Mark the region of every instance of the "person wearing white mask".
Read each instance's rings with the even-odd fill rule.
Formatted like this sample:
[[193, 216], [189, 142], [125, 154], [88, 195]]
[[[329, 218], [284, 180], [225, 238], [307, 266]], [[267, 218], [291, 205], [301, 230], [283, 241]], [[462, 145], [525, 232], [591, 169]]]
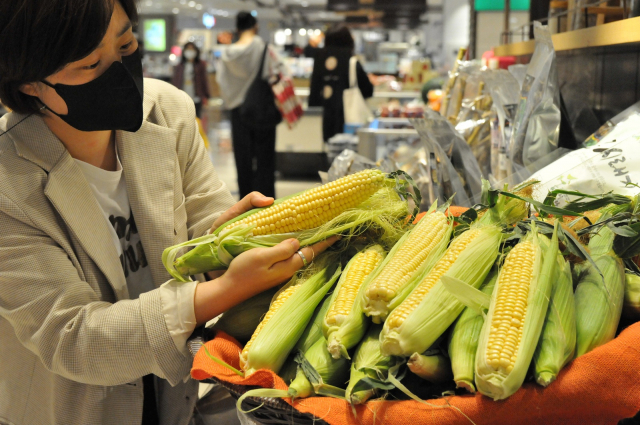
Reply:
[[197, 116], [201, 117], [202, 105], [206, 106], [210, 95], [209, 86], [207, 76], [206, 63], [200, 57], [200, 49], [193, 43], [188, 41], [183, 48], [181, 63], [174, 67], [174, 71], [172, 80], [172, 84], [178, 88], [184, 90], [194, 101]]

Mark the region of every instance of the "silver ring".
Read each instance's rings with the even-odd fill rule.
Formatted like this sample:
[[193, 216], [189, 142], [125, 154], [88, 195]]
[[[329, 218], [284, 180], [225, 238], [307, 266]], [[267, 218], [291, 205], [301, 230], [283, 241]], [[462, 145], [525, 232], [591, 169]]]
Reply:
[[305, 267], [309, 264], [308, 263], [306, 258], [300, 249], [297, 253], [299, 255], [303, 262], [303, 266]]

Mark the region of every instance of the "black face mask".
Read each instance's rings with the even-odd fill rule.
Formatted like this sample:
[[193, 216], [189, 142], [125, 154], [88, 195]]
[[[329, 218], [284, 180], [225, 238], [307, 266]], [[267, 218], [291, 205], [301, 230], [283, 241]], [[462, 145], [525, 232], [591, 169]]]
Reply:
[[81, 131], [125, 130], [131, 132], [135, 132], [141, 127], [143, 118], [143, 77], [140, 53], [137, 49], [133, 54], [122, 57], [122, 62], [115, 62], [99, 77], [85, 84], [77, 85], [52, 84], [42, 81], [54, 89], [65, 102], [68, 109], [68, 114], [61, 115], [47, 108], [68, 124]]

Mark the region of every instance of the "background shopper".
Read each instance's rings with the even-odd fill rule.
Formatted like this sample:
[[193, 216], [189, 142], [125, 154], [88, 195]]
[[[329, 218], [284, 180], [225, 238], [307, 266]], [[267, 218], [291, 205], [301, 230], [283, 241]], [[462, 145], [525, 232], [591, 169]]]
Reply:
[[[316, 53], [310, 89], [309, 106], [323, 106], [323, 138], [325, 142], [335, 135], [344, 132], [344, 120], [343, 91], [349, 87], [349, 60], [354, 54], [355, 44], [349, 29], [343, 24], [337, 24], [328, 30], [325, 35], [325, 47]], [[373, 85], [359, 62], [356, 66], [357, 84], [364, 98], [370, 98], [373, 94]]]
[[[224, 51], [219, 62], [217, 77], [225, 107], [231, 111], [231, 119], [233, 146], [238, 178], [240, 199], [252, 191], [258, 191], [268, 196], [275, 196], [275, 151], [276, 125], [257, 126], [255, 122], [241, 113], [243, 103], [263, 101], [248, 96], [249, 88], [257, 77], [267, 81], [270, 76], [280, 72], [285, 73], [284, 65], [274, 50], [267, 46], [258, 35], [258, 24], [256, 18], [246, 11], [237, 14], [236, 24], [239, 40]], [[262, 74], [258, 76], [264, 58]]]
[[194, 101], [197, 116], [201, 117], [202, 105], [206, 106], [210, 95], [207, 73], [207, 64], [200, 57], [200, 50], [193, 42], [189, 42], [184, 45], [182, 52], [182, 58], [180, 63], [174, 67], [172, 80], [172, 84], [178, 88], [184, 90]]
[[[209, 276], [207, 281], [179, 283], [171, 279], [160, 261], [164, 248], [201, 235], [253, 207], [269, 205], [273, 200], [254, 192], [234, 205], [232, 197], [215, 172], [197, 130], [193, 102], [185, 93], [159, 80], [143, 79], [138, 46], [132, 31], [137, 18], [135, 0], [14, 0], [0, 2], [0, 101], [13, 111], [0, 119], [0, 422], [17, 425], [90, 424], [136, 425], [189, 424], [197, 398], [198, 382], [188, 378], [192, 359], [185, 343], [193, 330], [238, 303], [289, 278], [302, 264], [298, 241], [290, 239], [272, 248], [251, 250], [236, 257], [225, 274]], [[302, 251], [309, 259], [329, 245], [330, 241]]]

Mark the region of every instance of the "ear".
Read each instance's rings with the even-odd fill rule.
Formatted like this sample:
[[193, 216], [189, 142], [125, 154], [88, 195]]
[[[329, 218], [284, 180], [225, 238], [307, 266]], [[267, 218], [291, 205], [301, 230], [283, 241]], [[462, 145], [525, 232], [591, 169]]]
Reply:
[[38, 88], [37, 83], [27, 83], [20, 86], [19, 90], [25, 94], [29, 95], [30, 96], [38, 97]]

